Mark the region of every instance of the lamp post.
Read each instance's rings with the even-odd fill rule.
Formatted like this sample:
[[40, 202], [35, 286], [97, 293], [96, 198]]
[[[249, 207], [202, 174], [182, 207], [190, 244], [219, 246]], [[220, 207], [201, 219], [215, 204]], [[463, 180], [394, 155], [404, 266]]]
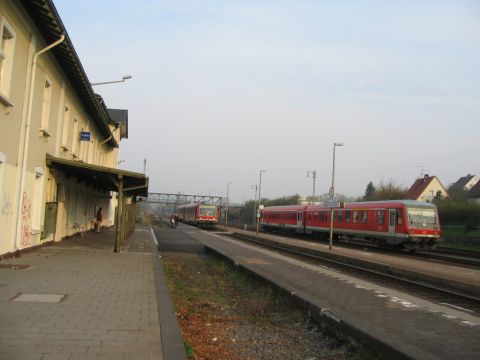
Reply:
[[258, 206], [256, 216], [256, 233], [257, 235], [259, 231], [260, 215], [259, 211], [261, 203], [261, 185], [262, 173], [264, 173], [267, 171], [265, 170], [260, 170], [259, 174], [259, 178], [258, 197]]
[[[337, 146], [343, 146], [343, 143], [335, 142], [333, 145], [333, 161], [332, 176], [332, 180], [331, 191], [333, 194], [334, 197], [335, 195], [334, 185], [335, 173], [335, 150]], [[332, 248], [333, 236], [333, 221], [334, 209], [332, 206], [330, 214], [330, 229], [329, 246], [329, 250], [333, 249]]]
[[125, 80], [130, 79], [133, 77], [130, 75], [124, 75], [121, 80], [108, 81], [104, 82], [91, 83], [91, 86], [101, 85], [108, 84], [116, 83], [125, 82]]
[[258, 185], [254, 184], [256, 185], [251, 185], [251, 189], [255, 189], [254, 198], [253, 215], [253, 219], [252, 224], [255, 225], [256, 213], [257, 195]]
[[316, 170], [310, 170], [312, 171], [307, 171], [307, 177], [309, 177], [311, 173], [312, 174], [313, 182], [313, 197], [312, 202], [314, 205], [315, 201], [315, 189], [317, 173]]
[[229, 203], [229, 187], [231, 183], [232, 182], [227, 182], [227, 193], [226, 197], [227, 203], [225, 215], [225, 230], [227, 230], [228, 219]]

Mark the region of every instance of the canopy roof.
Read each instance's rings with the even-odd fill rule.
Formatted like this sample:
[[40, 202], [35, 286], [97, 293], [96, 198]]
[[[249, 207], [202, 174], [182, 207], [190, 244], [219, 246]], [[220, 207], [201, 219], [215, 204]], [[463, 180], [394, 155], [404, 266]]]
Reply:
[[73, 177], [80, 181], [101, 191], [107, 191], [120, 192], [120, 179], [123, 179], [123, 193], [127, 196], [137, 196], [148, 197], [148, 187], [149, 179], [144, 174], [106, 167], [89, 164], [83, 162], [58, 158], [47, 154], [46, 161], [47, 167], [56, 168], [64, 171], [67, 177]]

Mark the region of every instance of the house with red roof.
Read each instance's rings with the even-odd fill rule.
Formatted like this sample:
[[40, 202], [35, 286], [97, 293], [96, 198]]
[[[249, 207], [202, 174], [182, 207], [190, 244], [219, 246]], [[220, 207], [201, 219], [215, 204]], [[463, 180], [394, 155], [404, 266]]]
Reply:
[[449, 196], [446, 190], [440, 181], [436, 176], [429, 176], [427, 173], [423, 178], [417, 179], [407, 192], [406, 197], [408, 199], [426, 202], [431, 202], [439, 193], [444, 197]]

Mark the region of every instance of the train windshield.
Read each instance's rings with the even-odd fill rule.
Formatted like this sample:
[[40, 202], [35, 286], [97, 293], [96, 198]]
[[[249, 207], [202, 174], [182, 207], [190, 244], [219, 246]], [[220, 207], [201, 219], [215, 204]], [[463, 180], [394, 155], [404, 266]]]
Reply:
[[216, 216], [216, 206], [201, 206], [199, 210], [199, 215], [202, 216]]
[[436, 214], [434, 209], [419, 209], [409, 208], [407, 211], [408, 215], [408, 219], [410, 226], [415, 227], [434, 227], [437, 225]]

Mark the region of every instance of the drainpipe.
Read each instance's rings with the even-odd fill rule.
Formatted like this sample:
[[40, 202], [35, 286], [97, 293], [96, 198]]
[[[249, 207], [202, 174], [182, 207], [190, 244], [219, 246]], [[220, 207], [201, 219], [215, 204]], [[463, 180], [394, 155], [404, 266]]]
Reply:
[[21, 222], [22, 194], [24, 190], [27, 157], [29, 144], [30, 132], [29, 134], [32, 113], [34, 86], [36, 71], [37, 60], [38, 56], [48, 51], [61, 43], [65, 40], [65, 36], [63, 33], [58, 40], [34, 54], [32, 64], [32, 71], [30, 79], [29, 95], [29, 99], [27, 111], [23, 142], [23, 147], [21, 165], [20, 178], [17, 196], [16, 217], [17, 220], [15, 236], [15, 243], [17, 252], [21, 251], [20, 237], [22, 233]]

